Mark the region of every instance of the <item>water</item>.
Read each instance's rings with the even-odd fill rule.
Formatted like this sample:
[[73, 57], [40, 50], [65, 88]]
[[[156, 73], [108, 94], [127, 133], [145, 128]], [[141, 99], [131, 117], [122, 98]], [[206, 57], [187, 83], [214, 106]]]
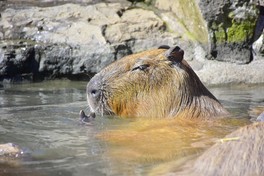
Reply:
[[171, 120], [148, 120], [120, 119], [116, 117], [98, 117], [93, 121], [91, 125], [83, 125], [79, 124], [79, 110], [87, 108], [85, 96], [85, 92], [86, 82], [55, 81], [41, 83], [23, 84], [6, 86], [0, 89], [0, 143], [12, 142], [19, 145], [23, 150], [25, 154], [20, 158], [5, 160], [0, 160], [0, 175], [61, 175], [65, 176], [72, 175], [78, 176], [87, 175], [99, 176], [104, 175], [144, 175], [148, 174], [157, 175], [161, 173], [169, 172], [168, 164], [172, 167], [177, 167], [186, 162], [193, 159], [226, 134], [234, 130], [240, 126], [250, 123], [251, 118], [255, 119], [254, 112], [247, 114], [256, 107], [264, 106], [264, 86], [211, 87], [210, 89], [215, 96], [230, 110], [235, 117], [230, 120], [207, 124], [194, 122], [186, 122]]

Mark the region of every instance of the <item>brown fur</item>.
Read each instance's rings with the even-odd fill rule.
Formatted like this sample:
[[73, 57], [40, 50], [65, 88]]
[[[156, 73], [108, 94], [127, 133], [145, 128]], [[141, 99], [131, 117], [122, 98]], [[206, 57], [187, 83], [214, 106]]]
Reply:
[[[97, 106], [88, 98], [88, 103], [92, 110], [93, 111], [98, 111], [103, 114], [114, 114], [126, 117], [174, 117], [178, 116], [190, 118], [199, 117], [209, 118], [227, 114], [227, 112], [218, 101], [206, 88], [201, 82], [198, 77], [184, 59], [178, 62], [168, 59], [168, 54], [166, 49], [155, 49], [127, 56], [115, 62], [104, 69], [93, 78], [90, 82], [100, 81], [101, 88], [99, 88], [103, 93]], [[141, 70], [136, 68], [142, 67], [146, 66], [148, 67]], [[181, 53], [174, 53], [178, 58]]]
[[196, 162], [187, 168], [187, 172], [181, 172], [174, 175], [195, 175], [220, 176], [224, 175], [243, 176], [260, 176], [264, 175], [264, 126], [264, 122], [259, 122], [254, 124], [243, 127], [228, 135], [224, 139], [225, 142], [220, 142], [216, 144], [209, 149], [195, 161]]

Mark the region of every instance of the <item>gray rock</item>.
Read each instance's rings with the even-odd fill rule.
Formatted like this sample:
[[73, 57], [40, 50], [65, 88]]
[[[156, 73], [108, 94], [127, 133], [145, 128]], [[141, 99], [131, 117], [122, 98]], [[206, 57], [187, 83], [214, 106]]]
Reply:
[[[2, 3], [3, 10], [0, 17], [0, 81], [32, 80], [53, 79], [59, 77], [67, 77], [71, 79], [88, 79], [107, 65], [126, 55], [157, 47], [161, 45], [179, 45], [185, 52], [185, 59], [191, 62], [196, 70], [208, 84], [239, 82], [251, 82], [251, 77], [235, 78], [240, 75], [231, 73], [232, 77], [223, 77], [208, 79], [211, 75], [211, 67], [215, 67], [222, 75], [222, 70], [231, 71], [241, 68], [236, 64], [229, 67], [221, 63], [208, 61], [207, 59], [239, 63], [249, 63], [252, 55], [250, 41], [252, 33], [251, 25], [256, 18], [256, 10], [254, 5], [245, 0], [231, 2], [211, 0], [207, 1], [173, 1], [167, 0], [143, 1], [154, 6], [150, 8], [143, 5], [139, 7], [134, 3], [131, 9], [131, 2], [121, 0], [97, 1], [83, 0], [70, 4], [63, 1], [56, 1], [61, 5], [52, 6], [44, 0], [36, 5], [45, 7], [38, 7], [31, 1], [25, 1], [24, 5], [20, 7], [14, 3], [7, 5]], [[263, 40], [259, 39], [254, 44], [252, 48], [257, 52], [253, 59], [263, 58]], [[251, 76], [255, 75], [254, 82], [263, 82], [263, 79], [248, 71]], [[236, 33], [235, 29], [243, 31], [241, 36]], [[235, 41], [239, 35], [243, 40]], [[250, 69], [253, 73], [260, 68], [256, 69]], [[251, 30], [243, 30], [245, 26]]]
[[161, 11], [160, 16], [162, 20], [166, 22], [167, 27], [170, 32], [178, 36], [177, 40], [177, 45], [184, 49], [185, 53], [185, 60], [191, 60], [195, 59], [199, 60], [205, 58], [207, 50], [208, 40], [208, 34], [206, 24], [200, 12], [199, 7], [195, 1], [180, 1], [160, 0], [156, 0], [154, 5]]
[[32, 44], [28, 44], [25, 42], [17, 42], [11, 41], [3, 42], [3, 40], [1, 44], [0, 42], [0, 80], [9, 79], [13, 81], [31, 80], [35, 79], [34, 78], [38, 73], [38, 57], [37, 59], [38, 54], [34, 47]]
[[253, 44], [252, 48], [253, 50], [253, 56], [254, 60], [259, 59], [264, 59], [264, 34], [262, 34]]
[[8, 157], [12, 158], [13, 157], [17, 157], [23, 154], [23, 151], [16, 145], [12, 143], [6, 143], [4, 144], [0, 144], [0, 161], [4, 160], [3, 159], [3, 157]]
[[140, 9], [131, 9], [125, 11], [120, 18], [117, 23], [107, 25], [107, 26], [104, 32], [106, 40], [111, 44], [112, 43], [120, 43], [133, 39], [137, 39], [154, 38], [152, 34], [160, 34], [160, 33], [165, 31], [166, 27], [162, 20], [160, 19], [151, 11]]
[[[12, 39], [18, 39], [30, 41], [35, 44], [28, 46], [21, 46], [17, 45], [16, 51], [13, 56], [16, 61], [20, 57], [17, 53], [26, 52], [28, 51], [27, 47], [32, 48], [37, 51], [37, 55], [31, 57], [36, 58], [38, 62], [37, 73], [47, 79], [65, 76], [69, 77], [88, 74], [87, 79], [115, 60], [125, 55], [159, 46], [161, 43], [175, 45], [175, 35], [165, 32], [166, 27], [161, 19], [151, 11], [140, 9], [128, 9], [130, 2], [124, 3], [100, 3], [92, 5], [83, 6], [76, 4], [68, 4], [57, 6], [44, 8], [34, 7], [27, 7], [30, 9], [7, 9], [2, 13], [2, 17], [0, 21], [0, 26], [3, 30], [3, 37], [6, 41]], [[2, 49], [0, 49], [1, 57], [0, 61], [5, 61], [4, 56], [10, 44], [2, 44]], [[24, 74], [22, 71], [12, 73], [12, 76]], [[18, 68], [17, 62], [14, 62], [14, 68]], [[1, 62], [3, 66], [4, 67], [5, 62]]]
[[201, 80], [201, 81], [207, 85], [231, 84], [249, 84], [264, 83], [264, 76], [263, 78], [264, 72], [264, 62], [261, 60], [255, 60], [250, 63], [251, 64], [246, 64], [238, 65], [234, 63], [223, 62], [213, 61], [206, 61], [205, 63], [189, 62], [189, 63], [194, 69], [197, 74]]
[[211, 59], [216, 59], [216, 60], [232, 62], [241, 64], [242, 63], [247, 63], [251, 61], [251, 47], [253, 38], [254, 30], [255, 23], [258, 15], [258, 10], [255, 4], [249, 0], [235, 1], [213, 0], [208, 1], [206, 0], [200, 0], [199, 5], [200, 9], [207, 24], [210, 41], [209, 46], [209, 52], [212, 56]]
[[263, 28], [264, 30], [264, 6], [259, 6], [259, 11], [260, 9], [258, 20], [257, 20], [255, 32], [254, 37], [254, 42], [252, 47], [253, 51], [253, 58], [256, 59], [263, 59], [264, 57], [264, 41], [263, 37], [264, 33]]

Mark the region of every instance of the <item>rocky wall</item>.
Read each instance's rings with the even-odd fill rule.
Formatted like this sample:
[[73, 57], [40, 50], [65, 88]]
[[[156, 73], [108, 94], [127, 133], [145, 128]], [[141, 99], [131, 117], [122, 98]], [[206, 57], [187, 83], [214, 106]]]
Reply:
[[[5, 82], [13, 82], [26, 80], [35, 81], [65, 77], [72, 79], [88, 79], [107, 65], [126, 55], [157, 47], [162, 44], [171, 45], [178, 45], [185, 50], [185, 59], [189, 61], [203, 81], [207, 79], [211, 64], [220, 65], [217, 60], [228, 64], [235, 64], [234, 68], [239, 69], [239, 64], [247, 64], [257, 60], [262, 64], [263, 52], [263, 15], [260, 4], [251, 0], [236, 1], [212, 0], [186, 0], [172, 1], [168, 0], [128, 1], [123, 0], [99, 1], [84, 0], [76, 1], [53, 1], [53, 5], [44, 0], [37, 2], [28, 0], [22, 5], [16, 5], [15, 1], [1, 1], [0, 8], [0, 81]], [[229, 82], [224, 80], [213, 83], [216, 84]], [[256, 78], [256, 83], [264, 81], [260, 78]], [[254, 67], [248, 67], [254, 71]]]

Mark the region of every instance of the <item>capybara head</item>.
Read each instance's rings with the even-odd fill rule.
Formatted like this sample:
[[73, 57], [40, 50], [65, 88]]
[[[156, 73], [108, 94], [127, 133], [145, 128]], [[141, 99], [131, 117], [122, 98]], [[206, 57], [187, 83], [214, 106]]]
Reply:
[[205, 87], [191, 68], [183, 58], [184, 52], [179, 46], [174, 47], [162, 46], [160, 48], [146, 51], [139, 53], [130, 55], [118, 60], [105, 68], [91, 79], [87, 86], [87, 96], [88, 104], [92, 112], [104, 114], [113, 114], [126, 117], [171, 117], [182, 116], [191, 118], [194, 117], [213, 117], [227, 113], [226, 111], [211, 93]]

